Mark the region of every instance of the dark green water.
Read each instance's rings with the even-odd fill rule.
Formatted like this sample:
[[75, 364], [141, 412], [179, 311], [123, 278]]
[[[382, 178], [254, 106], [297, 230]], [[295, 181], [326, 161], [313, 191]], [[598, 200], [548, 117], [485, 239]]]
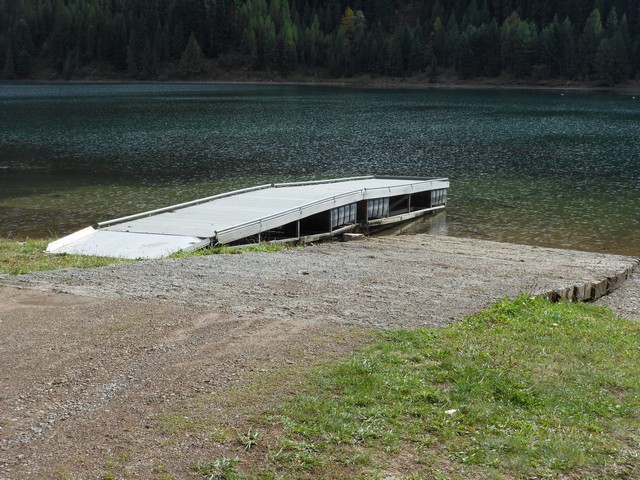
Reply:
[[95, 222], [255, 184], [368, 174], [447, 176], [452, 180], [446, 217], [448, 234], [564, 248], [640, 255], [640, 98], [625, 94], [525, 91], [430, 90], [423, 91], [369, 90], [312, 87], [173, 84], [0, 84], [0, 237], [40, 237], [68, 233]]

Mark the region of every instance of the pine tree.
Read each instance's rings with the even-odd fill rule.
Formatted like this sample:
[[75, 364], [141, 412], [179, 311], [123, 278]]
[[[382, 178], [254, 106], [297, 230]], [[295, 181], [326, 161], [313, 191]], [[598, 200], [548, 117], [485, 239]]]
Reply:
[[192, 73], [199, 73], [203, 71], [203, 58], [201, 49], [195, 37], [194, 33], [191, 34], [184, 50], [180, 58], [179, 67], [182, 70]]
[[15, 79], [15, 65], [14, 63], [13, 52], [10, 46], [8, 46], [5, 55], [5, 63], [3, 73], [4, 78], [9, 79]]
[[55, 7], [55, 16], [53, 28], [53, 60], [60, 65], [66, 58], [66, 56], [71, 47], [73, 37], [70, 12], [63, 0], [57, 0]]
[[564, 75], [564, 65], [563, 65], [565, 42], [563, 35], [562, 27], [557, 16], [555, 16], [551, 24], [544, 27], [540, 35], [540, 42], [541, 62], [545, 65], [548, 72], [551, 77], [558, 77]]
[[504, 21], [501, 33], [501, 48], [502, 64], [503, 70], [516, 76], [521, 77], [525, 77], [531, 74], [537, 42], [537, 33], [534, 25], [528, 22], [522, 21], [517, 13], [514, 12]]
[[474, 57], [470, 44], [470, 39], [474, 34], [475, 27], [473, 25], [469, 25], [464, 33], [461, 37], [456, 54], [455, 65], [456, 73], [463, 79], [468, 79], [477, 75], [478, 68], [476, 60]]
[[613, 49], [608, 39], [605, 38], [601, 40], [594, 58], [594, 70], [595, 76], [603, 85], [610, 85], [614, 83], [613, 73], [614, 69]]
[[15, 75], [20, 78], [25, 78], [29, 76], [32, 67], [33, 57], [35, 50], [28, 24], [24, 19], [20, 19], [17, 23], [14, 31], [13, 40], [13, 47], [15, 54]]
[[440, 16], [435, 18], [431, 35], [431, 41], [434, 54], [437, 58], [440, 63], [443, 63], [446, 54], [445, 51], [445, 30]]
[[427, 40], [421, 22], [418, 20], [413, 35], [413, 40], [409, 54], [409, 70], [416, 72], [420, 72], [424, 71], [427, 65], [427, 57], [426, 53], [427, 45]]
[[65, 80], [70, 80], [73, 75], [75, 67], [74, 57], [75, 55], [71, 52], [69, 52], [65, 60], [62, 73]]
[[329, 51], [329, 65], [332, 75], [339, 77], [345, 75], [350, 54], [350, 45], [344, 29], [339, 28], [333, 38], [333, 41]]
[[386, 74], [393, 76], [401, 76], [404, 70], [403, 62], [402, 41], [402, 35], [400, 32], [396, 32], [387, 43], [387, 53]]
[[617, 83], [629, 77], [632, 69], [630, 60], [631, 42], [626, 14], [616, 26], [616, 30], [612, 32], [610, 39], [612, 54], [612, 68], [611, 75], [614, 82]]
[[599, 48], [603, 37], [603, 30], [600, 11], [596, 8], [589, 16], [585, 24], [580, 40], [580, 61], [582, 74], [588, 79], [593, 74], [594, 70], [595, 55]]
[[294, 27], [290, 22], [286, 22], [283, 26], [282, 30], [279, 36], [279, 42], [281, 51], [280, 56], [280, 69], [282, 73], [286, 75], [296, 68], [297, 64], [297, 47], [296, 36], [294, 33]]
[[444, 36], [444, 51], [442, 61], [441, 63], [445, 66], [452, 66], [454, 60], [455, 52], [457, 48], [460, 37], [458, 25], [455, 13], [452, 12], [446, 26]]
[[438, 80], [438, 68], [437, 57], [434, 55], [432, 55], [431, 60], [429, 74], [429, 82], [432, 83], [436, 83]]
[[127, 66], [128, 75], [134, 78], [137, 78], [139, 71], [138, 65], [136, 60], [136, 56], [132, 46], [130, 44], [127, 48], [127, 58], [126, 60]]

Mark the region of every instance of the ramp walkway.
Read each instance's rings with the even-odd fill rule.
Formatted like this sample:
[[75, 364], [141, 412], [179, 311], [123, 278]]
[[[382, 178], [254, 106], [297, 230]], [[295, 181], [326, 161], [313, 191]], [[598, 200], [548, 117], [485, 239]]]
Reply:
[[88, 227], [51, 243], [46, 250], [50, 253], [64, 253], [129, 258], [162, 258], [179, 251], [189, 251], [210, 245], [270, 241], [312, 240], [359, 228], [367, 228], [408, 219], [444, 208], [449, 181], [445, 178], [367, 176], [331, 180], [263, 185], [213, 196], [138, 214], [97, 223], [97, 227]]

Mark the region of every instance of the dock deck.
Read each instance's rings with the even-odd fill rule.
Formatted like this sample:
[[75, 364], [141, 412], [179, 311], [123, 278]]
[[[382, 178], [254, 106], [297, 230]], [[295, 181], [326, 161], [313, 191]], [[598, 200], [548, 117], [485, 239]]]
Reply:
[[360, 228], [368, 228], [408, 219], [444, 208], [449, 181], [445, 178], [399, 177], [369, 176], [319, 181], [263, 185], [213, 196], [134, 215], [98, 223], [97, 228], [88, 227], [51, 243], [46, 250], [50, 253], [65, 253], [130, 258], [162, 258], [179, 251], [188, 251], [212, 245], [242, 242], [313, 240]]

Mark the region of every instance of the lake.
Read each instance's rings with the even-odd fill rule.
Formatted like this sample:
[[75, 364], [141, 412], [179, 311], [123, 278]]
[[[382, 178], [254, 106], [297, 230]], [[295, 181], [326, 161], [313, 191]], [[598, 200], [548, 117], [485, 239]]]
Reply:
[[621, 93], [587, 93], [568, 90], [468, 90], [464, 89], [388, 90], [283, 85], [0, 83], [0, 236], [12, 238], [60, 236], [100, 221], [235, 189], [265, 183], [372, 174], [449, 177], [451, 181], [445, 231], [449, 235], [640, 256], [640, 97]]

